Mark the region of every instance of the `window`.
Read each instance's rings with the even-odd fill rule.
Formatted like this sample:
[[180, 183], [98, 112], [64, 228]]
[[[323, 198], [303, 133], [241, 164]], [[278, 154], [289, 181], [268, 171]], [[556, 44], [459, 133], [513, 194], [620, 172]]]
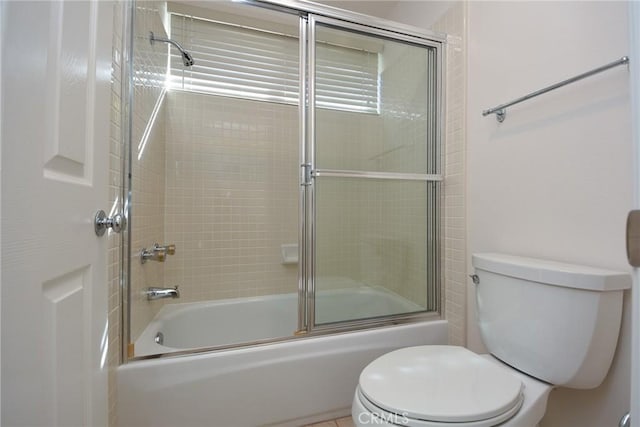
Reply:
[[[299, 50], [297, 37], [252, 29], [230, 24], [224, 24], [182, 15], [171, 14], [172, 37], [193, 55], [195, 63], [192, 67], [184, 67], [181, 57], [175, 50], [171, 49], [169, 80], [169, 87], [235, 97], [293, 104], [297, 104], [299, 99]], [[316, 99], [319, 107], [370, 113], [378, 113], [378, 53], [344, 47], [323, 42], [318, 48], [328, 50], [322, 54], [323, 61], [317, 64], [316, 79]]]

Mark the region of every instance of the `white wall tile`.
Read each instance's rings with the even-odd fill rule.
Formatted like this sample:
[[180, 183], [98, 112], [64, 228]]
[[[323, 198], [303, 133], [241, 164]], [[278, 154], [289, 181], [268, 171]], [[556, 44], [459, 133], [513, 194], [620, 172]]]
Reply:
[[176, 255], [168, 258], [165, 264], [165, 282], [180, 285], [181, 298], [175, 302], [183, 302], [297, 292], [297, 264], [282, 264], [281, 245], [297, 243], [299, 174], [298, 114], [295, 106], [175, 91], [167, 95], [165, 241], [176, 244]]

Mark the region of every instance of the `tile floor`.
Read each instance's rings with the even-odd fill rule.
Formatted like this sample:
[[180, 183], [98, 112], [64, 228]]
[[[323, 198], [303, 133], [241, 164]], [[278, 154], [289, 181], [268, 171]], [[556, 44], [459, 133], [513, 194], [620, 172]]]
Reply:
[[337, 419], [314, 424], [306, 426], [304, 427], [354, 427], [354, 425], [351, 417], [345, 417]]

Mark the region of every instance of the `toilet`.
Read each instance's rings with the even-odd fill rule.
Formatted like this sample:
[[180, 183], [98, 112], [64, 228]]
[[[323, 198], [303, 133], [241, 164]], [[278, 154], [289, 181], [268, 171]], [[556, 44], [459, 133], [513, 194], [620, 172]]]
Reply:
[[472, 261], [475, 272], [477, 321], [484, 342], [490, 354], [480, 355], [459, 346], [419, 346], [400, 349], [384, 355], [370, 363], [361, 373], [352, 406], [352, 418], [356, 426], [476, 427], [535, 427], [544, 416], [550, 390], [559, 386], [580, 389], [595, 388], [604, 380], [614, 355], [621, 322], [623, 291], [631, 286], [630, 274], [589, 267], [495, 253], [473, 254]]

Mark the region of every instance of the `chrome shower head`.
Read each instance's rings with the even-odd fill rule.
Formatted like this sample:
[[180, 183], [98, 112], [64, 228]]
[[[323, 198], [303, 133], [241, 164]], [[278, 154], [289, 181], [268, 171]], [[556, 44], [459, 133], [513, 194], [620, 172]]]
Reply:
[[155, 41], [163, 42], [171, 44], [177, 48], [181, 54], [183, 60], [183, 64], [187, 67], [194, 66], [194, 60], [191, 54], [184, 49], [182, 47], [180, 44], [170, 39], [163, 38], [159, 38], [155, 37], [154, 33], [150, 31], [150, 36], [149, 40], [152, 45]]
[[189, 52], [182, 50], [180, 50], [182, 55], [183, 60], [183, 64], [187, 67], [189, 67], [194, 65], [194, 61], [192, 56]]

